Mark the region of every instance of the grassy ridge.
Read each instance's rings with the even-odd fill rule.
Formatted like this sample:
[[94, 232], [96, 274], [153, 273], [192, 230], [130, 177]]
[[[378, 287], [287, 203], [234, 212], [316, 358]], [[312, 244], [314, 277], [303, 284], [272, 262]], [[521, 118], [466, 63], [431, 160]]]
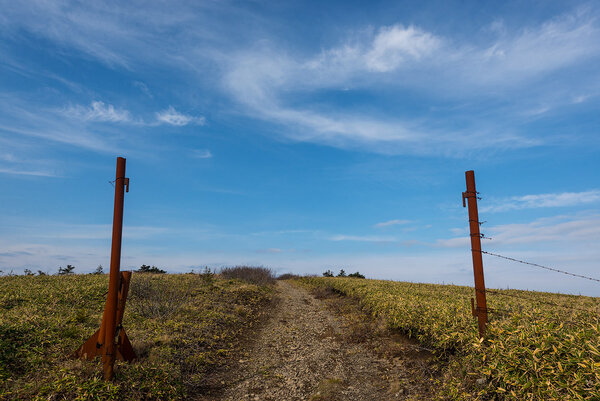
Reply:
[[[375, 315], [383, 317], [391, 327], [411, 335], [428, 346], [435, 348], [440, 357], [449, 359], [447, 374], [440, 381], [442, 397], [456, 399], [568, 400], [600, 400], [600, 331], [599, 314], [571, 308], [599, 311], [600, 299], [596, 298], [511, 290], [502, 291], [505, 295], [488, 294], [488, 307], [509, 312], [491, 314], [486, 339], [482, 344], [478, 339], [476, 322], [470, 312], [470, 299], [474, 291], [467, 287], [342, 278], [309, 277], [296, 280], [308, 287], [329, 287], [349, 296], [357, 297], [363, 305]], [[551, 306], [541, 303], [548, 301], [564, 306]]]
[[242, 329], [251, 325], [257, 319], [257, 311], [271, 297], [272, 289], [235, 280], [228, 280], [209, 275], [167, 275], [133, 274], [123, 325], [140, 360], [131, 364], [116, 362], [116, 382], [107, 384], [102, 380], [101, 363], [69, 359], [68, 355], [80, 346], [99, 326], [108, 284], [107, 275], [39, 276], [0, 277], [0, 399], [75, 399], [79, 400], [100, 399], [182, 399], [189, 393], [201, 390], [207, 373], [222, 362], [234, 347]]

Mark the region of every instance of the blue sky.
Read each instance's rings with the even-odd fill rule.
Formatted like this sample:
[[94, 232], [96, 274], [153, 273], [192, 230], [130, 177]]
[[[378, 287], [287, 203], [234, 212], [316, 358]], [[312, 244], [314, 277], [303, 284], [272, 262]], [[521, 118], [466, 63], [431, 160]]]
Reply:
[[[492, 240], [483, 242], [486, 250], [595, 277], [600, 276], [600, 183], [598, 179], [600, 139], [600, 8], [595, 2], [377, 2], [139, 2], [1, 1], [0, 32], [0, 270], [20, 272], [27, 268], [52, 272], [69, 263], [82, 273], [109, 263], [115, 157], [125, 156], [132, 188], [125, 201], [123, 269], [151, 263], [172, 272], [239, 264], [265, 265], [280, 272], [317, 273], [329, 269], [361, 272], [373, 278], [472, 285], [466, 209], [461, 204], [465, 170], [475, 169], [484, 231]], [[600, 295], [600, 285], [488, 257], [484, 259], [487, 285], [498, 288], [520, 288]]]

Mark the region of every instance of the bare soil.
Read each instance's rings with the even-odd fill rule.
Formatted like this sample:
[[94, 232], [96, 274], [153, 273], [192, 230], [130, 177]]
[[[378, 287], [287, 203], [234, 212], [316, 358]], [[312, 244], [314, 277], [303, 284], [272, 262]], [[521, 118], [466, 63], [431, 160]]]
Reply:
[[259, 400], [263, 401], [304, 400], [320, 401], [353, 400], [428, 400], [433, 398], [433, 384], [437, 375], [437, 369], [431, 353], [405, 337], [389, 331], [384, 324], [373, 319], [360, 309], [356, 301], [325, 290], [311, 295], [304, 289], [284, 280], [276, 283], [278, 294], [267, 319], [240, 353], [237, 360], [219, 380], [221, 387], [219, 396], [209, 398], [213, 400]]

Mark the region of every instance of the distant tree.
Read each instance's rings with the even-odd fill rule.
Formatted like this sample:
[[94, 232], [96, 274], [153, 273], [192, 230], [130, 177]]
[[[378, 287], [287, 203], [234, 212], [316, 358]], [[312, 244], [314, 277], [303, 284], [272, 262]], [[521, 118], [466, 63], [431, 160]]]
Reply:
[[332, 271], [330, 270], [328, 270], [323, 273], [324, 278], [325, 277], [334, 277], [334, 275]]
[[99, 275], [104, 274], [103, 267], [101, 264], [97, 266], [97, 267], [92, 274]]
[[73, 274], [73, 270], [75, 269], [75, 266], [69, 265], [68, 264], [65, 268], [61, 267], [59, 267], [58, 275], [66, 275]]
[[28, 276], [32, 276], [35, 274], [29, 269], [24, 269], [24, 275]]
[[337, 276], [338, 277], [346, 277], [346, 273], [345, 273], [344, 269], [341, 269]]
[[366, 277], [358, 272], [354, 272], [356, 273], [349, 274], [348, 277], [356, 278], [365, 279], [365, 278]]
[[149, 273], [162, 274], [166, 273], [166, 271], [158, 268], [155, 266], [150, 266], [143, 264], [137, 271], [137, 272], [142, 273]]
[[37, 271], [38, 275], [39, 276], [43, 276], [47, 275], [47, 273], [43, 271], [39, 270]]

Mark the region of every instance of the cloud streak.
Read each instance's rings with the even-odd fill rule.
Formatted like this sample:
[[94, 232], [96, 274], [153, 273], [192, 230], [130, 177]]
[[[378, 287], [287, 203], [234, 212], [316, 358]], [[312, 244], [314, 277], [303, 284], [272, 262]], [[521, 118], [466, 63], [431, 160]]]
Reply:
[[340, 234], [338, 235], [334, 235], [328, 238], [329, 240], [334, 241], [348, 241], [365, 242], [386, 243], [393, 242], [397, 242], [397, 239], [393, 237], [381, 236], [366, 236], [346, 235]]
[[379, 228], [387, 227], [397, 225], [402, 225], [410, 223], [410, 220], [406, 220], [394, 219], [395, 220], [391, 220], [383, 222], [378, 223], [374, 225], [374, 227]]
[[177, 111], [171, 105], [168, 108], [159, 112], [155, 113], [157, 122], [160, 123], [177, 126], [184, 126], [189, 124], [204, 125], [205, 123], [205, 117], [196, 117], [184, 114]]
[[[589, 6], [540, 22], [510, 29], [499, 22], [481, 31], [477, 39], [444, 36], [426, 27], [399, 23], [372, 28], [354, 27], [333, 46], [311, 52], [299, 51], [272, 34], [228, 30], [227, 24], [218, 24], [213, 16], [225, 13], [256, 20], [262, 17], [227, 4], [210, 3], [199, 5], [180, 3], [175, 7], [158, 4], [141, 10], [133, 5], [106, 6], [71, 3], [43, 3], [37, 4], [35, 9], [14, 4], [4, 10], [3, 29], [12, 32], [25, 31], [79, 51], [116, 69], [136, 70], [150, 63], [190, 73], [202, 83], [206, 82], [206, 65], [219, 76], [222, 91], [238, 105], [236, 112], [273, 124], [272, 134], [286, 139], [389, 154], [460, 155], [474, 150], [526, 148], [548, 143], [554, 139], [493, 123], [538, 118], [565, 102], [573, 104], [592, 97], [600, 88], [589, 88], [589, 81], [597, 81], [597, 75], [578, 80], [572, 72], [566, 81], [556, 76], [586, 63], [596, 63], [600, 55], [600, 31], [596, 9]], [[411, 94], [416, 91], [434, 106], [440, 99], [471, 104], [471, 109], [457, 117], [427, 112], [411, 113], [383, 110], [368, 103], [352, 108], [319, 99], [322, 93], [363, 91], [378, 99], [390, 90]], [[206, 124], [204, 118], [187, 115], [170, 107], [155, 113], [155, 123], [177, 126]], [[81, 111], [86, 118], [109, 122], [128, 121], [122, 110], [105, 105], [92, 112]], [[476, 107], [499, 98], [511, 99], [505, 107]], [[559, 87], [544, 90], [544, 83], [550, 76]], [[148, 95], [146, 84], [136, 81], [139, 89]], [[235, 40], [244, 36], [246, 41]]]
[[132, 121], [129, 111], [122, 109], [116, 109], [113, 105], [105, 103], [101, 101], [93, 101], [89, 107], [85, 107], [80, 105], [70, 107], [64, 110], [64, 114], [69, 117], [83, 120], [84, 121], [110, 122], [115, 123], [128, 123]]
[[[224, 78], [224, 86], [239, 103], [247, 108], [247, 113], [270, 122], [285, 126], [286, 130], [277, 132], [293, 140], [320, 143], [343, 148], [360, 148], [383, 153], [447, 154], [487, 148], [508, 149], [539, 146], [549, 139], [495, 128], [480, 120], [463, 128], [441, 129], [420, 118], [393, 118], [385, 115], [352, 111], [334, 107], [317, 107], [313, 104], [297, 102], [293, 95], [309, 97], [324, 91], [365, 90], [376, 93], [388, 87], [422, 89], [435, 92], [437, 87], [447, 98], [449, 93], [456, 93], [456, 98], [477, 97], [490, 90], [507, 93], [523, 91], [535, 86], [544, 77], [583, 62], [600, 57], [600, 30], [594, 17], [575, 12], [514, 33], [502, 30], [486, 42], [477, 45], [437, 36], [419, 27], [396, 24], [379, 28], [374, 34], [367, 32], [341, 45], [304, 58], [291, 56], [289, 51], [268, 45], [235, 55], [229, 63], [230, 68]], [[522, 107], [516, 106], [511, 114], [514, 119], [523, 119]], [[529, 101], [516, 94], [515, 103]], [[456, 125], [449, 119], [447, 126]]]
[[60, 177], [59, 175], [51, 171], [35, 170], [22, 170], [11, 168], [4, 168], [0, 167], [0, 174], [19, 175], [31, 176], [44, 177]]
[[545, 194], [535, 194], [520, 196], [515, 196], [499, 200], [493, 201], [492, 205], [480, 208], [482, 212], [501, 212], [526, 209], [541, 208], [560, 207], [575, 206], [600, 202], [600, 190], [589, 190], [591, 191], [575, 192], [549, 193]]
[[208, 159], [213, 157], [212, 153], [207, 149], [197, 149], [192, 151], [192, 155], [194, 158], [201, 159]]
[[[486, 229], [486, 234], [493, 239], [484, 243], [493, 247], [509, 245], [514, 246], [525, 244], [551, 244], [569, 246], [573, 244], [594, 244], [600, 241], [600, 215], [596, 214], [582, 216], [572, 216], [568, 215], [537, 219], [528, 223], [518, 223], [493, 226]], [[436, 240], [435, 246], [450, 248], [470, 247], [470, 240], [468, 236], [445, 239]]]

